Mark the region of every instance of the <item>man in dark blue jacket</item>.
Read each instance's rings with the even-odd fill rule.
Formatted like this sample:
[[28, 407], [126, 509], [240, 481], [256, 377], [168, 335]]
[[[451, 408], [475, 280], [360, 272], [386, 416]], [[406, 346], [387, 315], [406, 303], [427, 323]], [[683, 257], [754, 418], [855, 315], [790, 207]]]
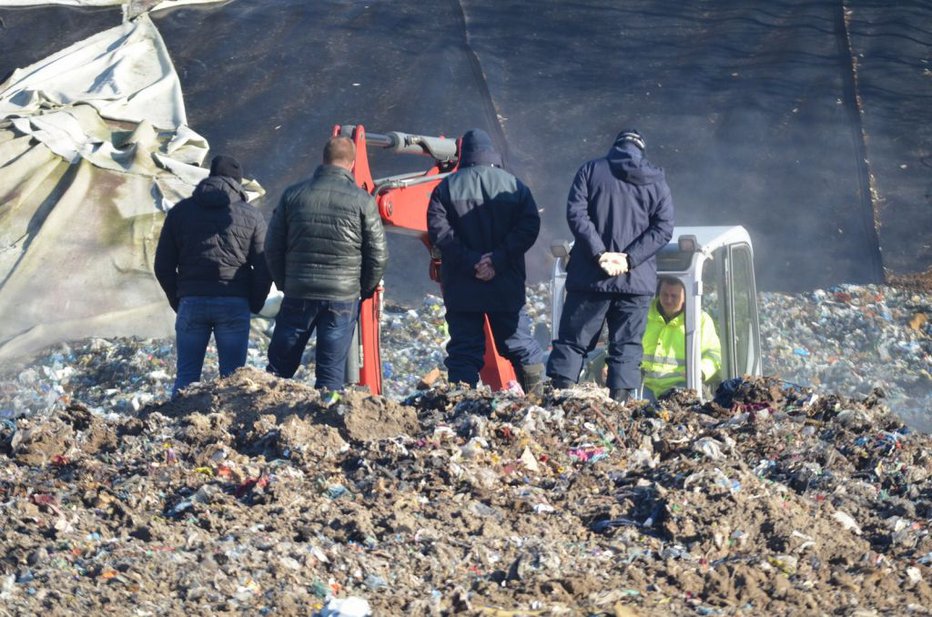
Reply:
[[610, 396], [617, 401], [625, 401], [639, 385], [643, 335], [650, 301], [656, 286], [656, 254], [672, 237], [674, 213], [672, 197], [662, 169], [651, 164], [643, 155], [647, 144], [637, 130], [623, 130], [617, 137], [607, 156], [587, 162], [578, 170], [568, 196], [567, 221], [575, 240], [567, 266], [566, 297], [558, 333], [546, 369], [555, 388], [565, 388], [577, 382], [585, 354], [593, 348], [607, 319], [609, 329], [607, 364]]
[[525, 253], [533, 246], [540, 229], [539, 212], [530, 191], [521, 181], [502, 169], [501, 155], [495, 150], [488, 134], [480, 129], [472, 129], [463, 136], [460, 155], [460, 170], [443, 180], [432, 193], [427, 214], [428, 231], [431, 243], [440, 250], [442, 258], [440, 275], [450, 338], [445, 362], [450, 382], [477, 385], [485, 349], [484, 321], [488, 317], [496, 345], [503, 356], [510, 360], [525, 392], [537, 391], [543, 379], [543, 352], [530, 333], [530, 321], [525, 311]]
[[207, 346], [212, 332], [216, 343], [220, 376], [226, 376], [245, 364], [250, 326], [250, 313], [261, 310], [271, 285], [264, 254], [265, 223], [259, 210], [247, 203], [247, 195], [241, 184], [242, 174], [240, 163], [232, 157], [220, 155], [212, 160], [209, 176], [198, 184], [192, 196], [181, 201], [170, 210], [163, 225], [156, 252], [154, 268], [156, 276], [177, 316], [176, 321], [177, 373], [172, 395], [200, 378]]

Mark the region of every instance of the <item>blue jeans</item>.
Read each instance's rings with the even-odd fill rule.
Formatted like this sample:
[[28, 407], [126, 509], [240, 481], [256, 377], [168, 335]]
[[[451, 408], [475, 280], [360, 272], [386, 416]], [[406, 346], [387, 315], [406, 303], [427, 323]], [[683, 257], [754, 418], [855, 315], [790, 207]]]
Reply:
[[634, 389], [639, 387], [641, 379], [640, 366], [643, 354], [642, 340], [646, 328], [647, 314], [652, 296], [614, 293], [568, 291], [565, 301], [557, 338], [554, 342], [547, 366], [547, 375], [553, 378], [564, 378], [574, 383], [578, 381], [585, 355], [595, 348], [604, 323], [608, 322], [607, 386], [611, 389]]
[[346, 361], [359, 311], [359, 301], [308, 300], [286, 296], [283, 300], [276, 320], [273, 335], [269, 345], [267, 370], [276, 375], [289, 378], [295, 374], [300, 363], [302, 355], [311, 335], [316, 329], [315, 372], [316, 379], [315, 387], [341, 391], [345, 385]]
[[519, 375], [521, 366], [544, 363], [544, 355], [540, 346], [531, 334], [531, 322], [526, 312], [523, 308], [517, 311], [498, 311], [489, 313], [466, 311], [447, 311], [446, 316], [450, 337], [446, 348], [448, 356], [445, 361], [448, 371], [448, 379], [450, 383], [464, 382], [473, 387], [477, 385], [480, 371], [484, 362], [485, 345], [484, 318], [488, 316], [493, 338], [500, 354], [512, 363]]
[[200, 379], [207, 347], [212, 333], [216, 342], [220, 376], [227, 376], [246, 363], [251, 316], [247, 297], [187, 296], [180, 299], [175, 325], [177, 354], [177, 374], [171, 397], [176, 396], [179, 390]]

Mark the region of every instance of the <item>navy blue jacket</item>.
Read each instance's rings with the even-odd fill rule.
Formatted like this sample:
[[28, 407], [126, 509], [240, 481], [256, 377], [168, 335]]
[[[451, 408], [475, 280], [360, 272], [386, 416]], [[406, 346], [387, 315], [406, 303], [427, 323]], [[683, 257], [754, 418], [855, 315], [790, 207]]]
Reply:
[[168, 212], [157, 245], [154, 267], [155, 274], [172, 308], [177, 311], [180, 298], [187, 296], [231, 296], [248, 298], [252, 312], [261, 310], [271, 285], [271, 279], [265, 264], [264, 245], [266, 225], [260, 212], [246, 202], [247, 196], [239, 182], [226, 176], [209, 176], [198, 184], [191, 197], [181, 200]]
[[[587, 162], [578, 170], [568, 197], [567, 220], [575, 240], [567, 267], [566, 289], [574, 291], [592, 291], [652, 295], [656, 286], [656, 254], [671, 239], [674, 223], [673, 200], [662, 169], [649, 163], [636, 146], [629, 142], [617, 142], [605, 157]], [[598, 265], [598, 256], [604, 252], [620, 252], [629, 255], [630, 272], [616, 277], [609, 277]]]
[[[528, 187], [508, 172], [481, 159], [495, 159], [495, 152], [485, 152], [478, 157], [476, 164], [461, 169], [441, 182], [432, 193], [427, 212], [427, 223], [430, 240], [442, 253], [441, 279], [445, 304], [448, 310], [486, 312], [519, 310], [525, 303], [525, 254], [533, 245], [540, 231], [540, 218], [536, 204]], [[476, 278], [475, 266], [485, 253], [490, 253], [496, 276], [487, 282]]]

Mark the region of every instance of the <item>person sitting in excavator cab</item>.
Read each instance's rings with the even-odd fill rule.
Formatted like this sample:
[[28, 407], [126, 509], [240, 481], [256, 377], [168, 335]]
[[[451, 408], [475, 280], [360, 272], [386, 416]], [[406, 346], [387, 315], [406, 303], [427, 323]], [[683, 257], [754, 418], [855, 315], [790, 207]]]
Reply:
[[[643, 376], [644, 398], [655, 399], [675, 388], [686, 386], [686, 337], [684, 308], [685, 304], [685, 286], [680, 279], [673, 277], [661, 277], [658, 282], [657, 296], [650, 304], [645, 333], [642, 341], [644, 352], [641, 367]], [[700, 365], [703, 383], [707, 383], [721, 372], [721, 346], [712, 317], [702, 310], [700, 324]]]

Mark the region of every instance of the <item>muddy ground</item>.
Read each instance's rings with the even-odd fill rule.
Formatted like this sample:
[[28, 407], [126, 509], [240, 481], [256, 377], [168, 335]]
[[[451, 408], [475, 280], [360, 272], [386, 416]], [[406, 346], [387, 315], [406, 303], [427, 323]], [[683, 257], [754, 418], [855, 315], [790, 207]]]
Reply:
[[541, 399], [452, 388], [442, 382], [401, 402], [352, 391], [330, 405], [312, 388], [247, 367], [227, 379], [195, 386], [174, 402], [148, 404], [133, 414], [93, 414], [77, 399], [55, 413], [4, 420], [0, 440], [1, 614], [290, 615], [336, 614], [333, 599], [361, 597], [376, 615], [928, 615], [932, 606], [932, 480], [930, 436], [911, 431], [885, 409], [881, 391], [858, 400], [815, 394], [769, 378], [749, 381], [703, 405], [683, 392], [656, 404], [615, 404], [599, 389], [548, 390]]

